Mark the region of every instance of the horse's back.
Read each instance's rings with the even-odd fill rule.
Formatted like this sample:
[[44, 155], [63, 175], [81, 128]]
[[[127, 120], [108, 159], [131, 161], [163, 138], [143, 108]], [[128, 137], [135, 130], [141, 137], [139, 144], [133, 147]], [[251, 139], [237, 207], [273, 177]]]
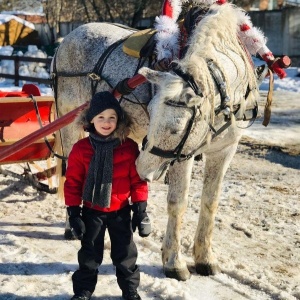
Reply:
[[108, 23], [89, 23], [80, 26], [67, 35], [59, 47], [57, 53], [60, 63], [57, 67], [58, 69], [71, 71], [72, 70], [80, 69], [81, 72], [85, 69], [89, 70], [98, 62], [94, 60], [101, 57], [104, 50], [116, 42], [130, 35], [134, 31]]
[[[57, 98], [58, 106], [64, 106], [65, 110], [61, 113], [63, 114], [84, 102], [90, 100], [93, 91], [107, 90], [116, 86], [119, 81], [125, 78], [131, 77], [134, 75], [137, 63], [137, 59], [125, 54], [122, 49], [122, 41], [133, 33], [135, 29], [126, 28], [116, 25], [108, 23], [88, 23], [77, 28], [65, 37], [57, 51], [54, 60], [55, 69], [57, 80]], [[96, 86], [96, 90], [91, 91], [91, 85]], [[92, 78], [88, 74], [95, 73], [96, 77]], [[67, 107], [67, 101], [71, 107]], [[143, 99], [142, 102], [147, 102]]]
[[[136, 30], [119, 25], [108, 23], [89, 23], [80, 26], [66, 36], [60, 45], [53, 60], [54, 69], [56, 80], [56, 96], [58, 112], [61, 116], [65, 114], [79, 106], [83, 103], [90, 100], [93, 94], [98, 91], [109, 90], [113, 88], [123, 79], [133, 77], [136, 71], [139, 62], [137, 58], [128, 55], [123, 52], [122, 46], [122, 42]], [[131, 137], [139, 141], [145, 134], [145, 128], [147, 121], [142, 106], [134, 103], [146, 103], [150, 101], [149, 89], [148, 85], [144, 84], [136, 88], [134, 92], [126, 96], [130, 101], [122, 101], [122, 106], [128, 113], [133, 120], [133, 129], [134, 135]], [[62, 129], [64, 143], [71, 144], [78, 139], [78, 134], [75, 125], [72, 124]], [[90, 76], [91, 72], [95, 74], [95, 77]], [[70, 144], [66, 152], [68, 153], [70, 149]]]

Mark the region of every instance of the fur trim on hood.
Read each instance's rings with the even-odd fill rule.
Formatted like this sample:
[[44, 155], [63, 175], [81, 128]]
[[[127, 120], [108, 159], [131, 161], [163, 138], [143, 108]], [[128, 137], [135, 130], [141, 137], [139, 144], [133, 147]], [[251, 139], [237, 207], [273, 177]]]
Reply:
[[[113, 132], [112, 137], [119, 138], [122, 143], [130, 133], [132, 123], [129, 117], [125, 111], [123, 109], [123, 118], [118, 120], [117, 127], [115, 131]], [[76, 124], [81, 132], [83, 130], [87, 132], [91, 132], [95, 131], [94, 125], [88, 122], [87, 119], [87, 114], [89, 110], [89, 107], [88, 107], [82, 111], [78, 116], [75, 121]]]

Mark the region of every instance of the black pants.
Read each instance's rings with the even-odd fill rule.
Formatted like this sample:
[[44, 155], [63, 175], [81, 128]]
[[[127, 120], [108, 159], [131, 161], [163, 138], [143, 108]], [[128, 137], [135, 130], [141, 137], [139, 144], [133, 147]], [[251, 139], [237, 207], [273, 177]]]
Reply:
[[136, 264], [137, 256], [137, 249], [132, 236], [130, 209], [129, 205], [117, 212], [105, 213], [83, 206], [82, 217], [86, 227], [86, 231], [81, 242], [81, 248], [78, 253], [79, 270], [74, 273], [72, 277], [73, 283], [73, 289], [75, 294], [80, 294], [80, 291], [87, 290], [93, 293], [95, 289], [97, 281], [98, 268], [101, 264], [103, 259], [104, 243], [104, 234], [107, 227], [111, 242], [111, 258], [116, 270], [117, 282], [124, 294], [133, 289], [137, 289], [140, 281], [140, 271]]

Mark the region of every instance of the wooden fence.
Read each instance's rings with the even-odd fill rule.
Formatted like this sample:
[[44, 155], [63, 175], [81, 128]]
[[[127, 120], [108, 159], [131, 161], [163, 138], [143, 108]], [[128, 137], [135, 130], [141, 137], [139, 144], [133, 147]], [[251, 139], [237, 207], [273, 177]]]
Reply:
[[21, 61], [26, 62], [30, 62], [45, 63], [48, 67], [49, 69], [52, 59], [53, 58], [40, 58], [21, 56], [14, 56], [0, 55], [0, 60], [13, 60], [14, 62], [14, 74], [9, 74], [1, 73], [0, 71], [0, 78], [2, 77], [3, 78], [14, 79], [14, 84], [15, 86], [19, 86], [19, 81], [21, 80], [45, 84], [50, 85], [50, 78], [46, 79], [47, 78], [42, 78], [26, 76], [23, 76], [19, 74], [19, 69], [20, 63]]

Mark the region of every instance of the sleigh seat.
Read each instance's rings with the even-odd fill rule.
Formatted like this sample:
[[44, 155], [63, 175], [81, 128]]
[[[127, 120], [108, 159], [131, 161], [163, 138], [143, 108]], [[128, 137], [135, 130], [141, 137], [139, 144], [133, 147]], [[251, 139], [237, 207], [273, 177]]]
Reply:
[[[42, 96], [38, 87], [33, 84], [24, 84], [22, 91], [16, 91], [10, 92], [4, 91], [0, 91], [0, 152], [14, 143], [28, 135], [38, 130], [43, 126], [49, 124], [54, 118], [54, 98], [51, 96]], [[18, 162], [27, 162], [46, 159], [50, 157], [51, 152], [45, 143], [44, 139], [40, 139], [34, 143], [30, 144], [20, 151], [11, 154], [11, 155], [0, 161], [0, 165]], [[52, 148], [54, 145], [55, 139], [54, 135], [48, 135], [47, 139]]]
[[134, 33], [130, 36], [127, 39], [123, 44], [123, 52], [127, 54], [136, 58], [147, 57], [152, 56], [154, 52], [155, 44], [155, 39], [154, 39], [156, 31], [155, 29], [146, 29]]

